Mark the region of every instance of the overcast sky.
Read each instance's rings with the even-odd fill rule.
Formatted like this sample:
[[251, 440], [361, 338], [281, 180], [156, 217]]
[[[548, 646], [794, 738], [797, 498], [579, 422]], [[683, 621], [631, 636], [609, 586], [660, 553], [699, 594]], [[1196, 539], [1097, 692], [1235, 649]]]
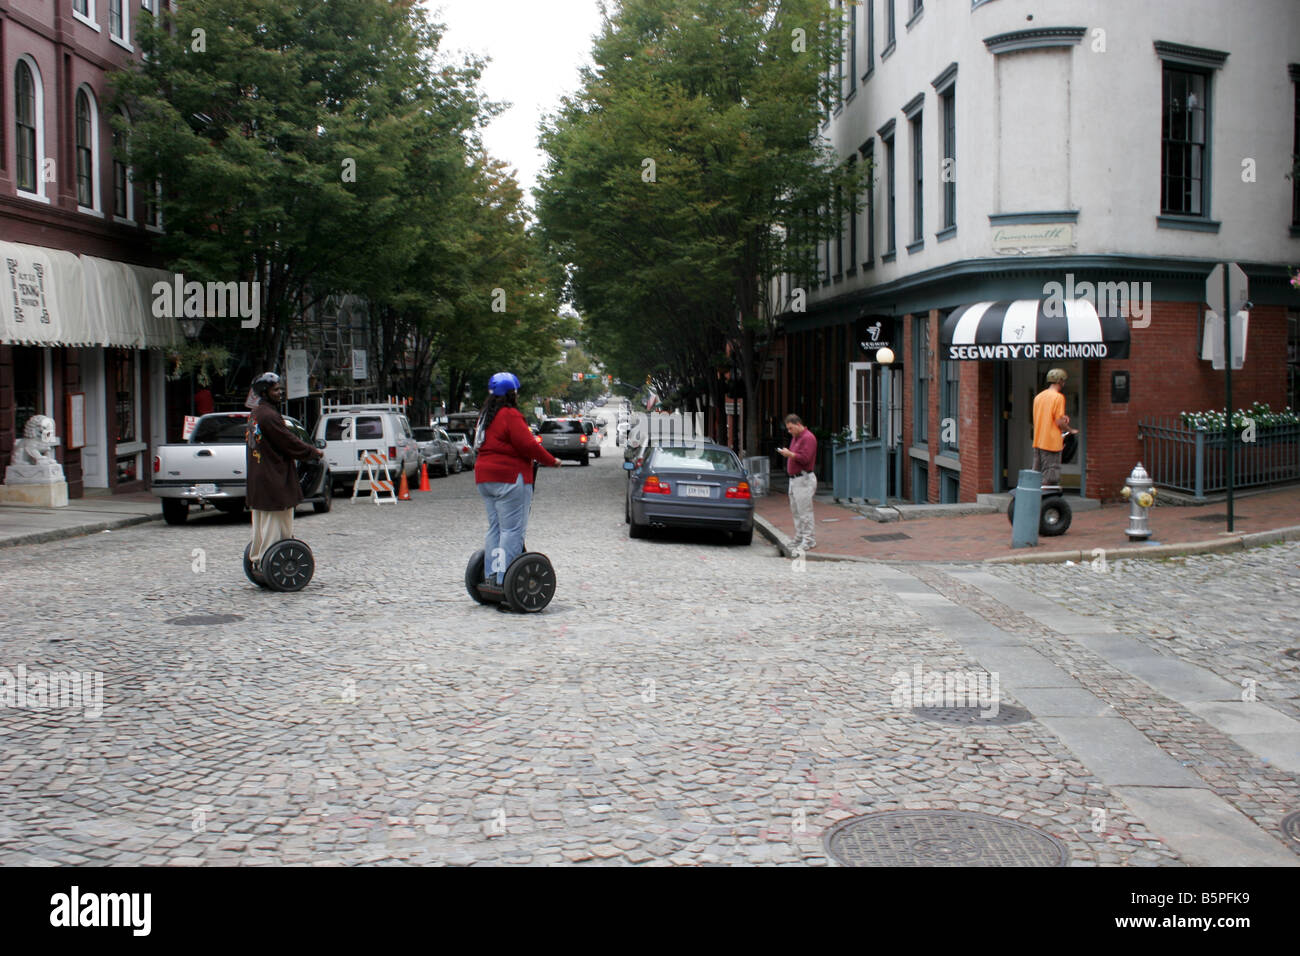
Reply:
[[537, 127], [542, 114], [554, 112], [561, 96], [577, 90], [579, 67], [590, 64], [590, 47], [602, 21], [595, 0], [424, 0], [434, 19], [447, 25], [443, 51], [471, 53], [489, 59], [481, 85], [489, 100], [510, 102], [511, 106], [484, 131], [484, 141], [489, 153], [515, 167], [528, 203], [543, 165], [543, 156], [537, 148]]

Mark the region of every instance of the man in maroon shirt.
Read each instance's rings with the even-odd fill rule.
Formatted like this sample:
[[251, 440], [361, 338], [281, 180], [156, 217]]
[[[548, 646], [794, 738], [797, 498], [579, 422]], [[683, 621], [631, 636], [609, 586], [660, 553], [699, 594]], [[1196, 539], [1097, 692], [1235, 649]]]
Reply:
[[818, 481], [813, 471], [817, 452], [817, 442], [815, 437], [796, 414], [788, 414], [785, 419], [786, 428], [792, 437], [790, 448], [779, 448], [778, 452], [787, 459], [786, 470], [789, 476], [789, 499], [795, 527], [796, 538], [792, 554], [796, 556], [816, 546], [813, 501]]

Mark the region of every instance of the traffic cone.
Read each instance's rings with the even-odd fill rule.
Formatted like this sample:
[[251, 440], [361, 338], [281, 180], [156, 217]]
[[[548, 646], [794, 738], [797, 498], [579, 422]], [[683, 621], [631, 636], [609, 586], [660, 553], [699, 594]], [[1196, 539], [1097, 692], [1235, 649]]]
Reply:
[[431, 490], [427, 469], [427, 463], [422, 461], [420, 469], [419, 485], [417, 490], [421, 492], [427, 492]]
[[404, 469], [402, 469], [399, 489], [398, 500], [403, 501], [408, 501], [412, 500], [406, 475]]

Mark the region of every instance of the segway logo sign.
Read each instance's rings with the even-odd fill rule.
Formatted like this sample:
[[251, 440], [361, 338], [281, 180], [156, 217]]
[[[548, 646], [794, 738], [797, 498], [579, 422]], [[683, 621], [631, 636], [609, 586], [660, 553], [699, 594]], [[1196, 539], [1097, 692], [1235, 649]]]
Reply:
[[153, 285], [152, 313], [154, 317], [174, 319], [189, 318], [241, 318], [241, 328], [256, 328], [260, 323], [260, 307], [261, 285], [260, 281], [244, 282], [211, 282], [185, 281], [183, 273], [176, 273], [172, 283], [160, 281]]

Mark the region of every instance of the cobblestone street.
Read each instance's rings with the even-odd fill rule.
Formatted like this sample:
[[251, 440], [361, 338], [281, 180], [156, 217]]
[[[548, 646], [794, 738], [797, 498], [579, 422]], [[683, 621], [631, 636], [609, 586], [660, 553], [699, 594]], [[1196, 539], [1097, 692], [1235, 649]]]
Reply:
[[[435, 480], [432, 491], [393, 506], [335, 499], [331, 513], [300, 512], [294, 530], [315, 549], [317, 575], [305, 592], [278, 595], [250, 586], [239, 567], [248, 522], [205, 514], [178, 528], [157, 523], [0, 553], [8, 619], [0, 668], [103, 672], [103, 714], [35, 707], [0, 709], [0, 864], [735, 864], [827, 865], [824, 831], [854, 815], [892, 809], [974, 810], [1035, 826], [1065, 843], [1072, 866], [1296, 862], [1299, 847], [1280, 832], [1281, 817], [1300, 809], [1296, 740], [1298, 663], [1280, 652], [1300, 643], [1296, 546], [1098, 571], [1076, 566], [964, 567], [785, 561], [765, 542], [746, 547], [684, 534], [629, 541], [623, 519], [624, 473], [609, 448], [602, 460], [540, 474], [528, 542], [551, 557], [560, 580], [556, 599], [542, 615], [511, 616], [472, 602], [463, 589], [464, 560], [482, 542], [483, 516], [471, 473]], [[898, 674], [990, 671], [1000, 675], [1002, 700], [1034, 714], [1027, 723], [960, 726], [924, 721], [897, 699]], [[235, 622], [190, 626], [173, 620], [199, 614], [237, 615]], [[1258, 700], [1242, 702], [1242, 680], [1254, 681]]]

